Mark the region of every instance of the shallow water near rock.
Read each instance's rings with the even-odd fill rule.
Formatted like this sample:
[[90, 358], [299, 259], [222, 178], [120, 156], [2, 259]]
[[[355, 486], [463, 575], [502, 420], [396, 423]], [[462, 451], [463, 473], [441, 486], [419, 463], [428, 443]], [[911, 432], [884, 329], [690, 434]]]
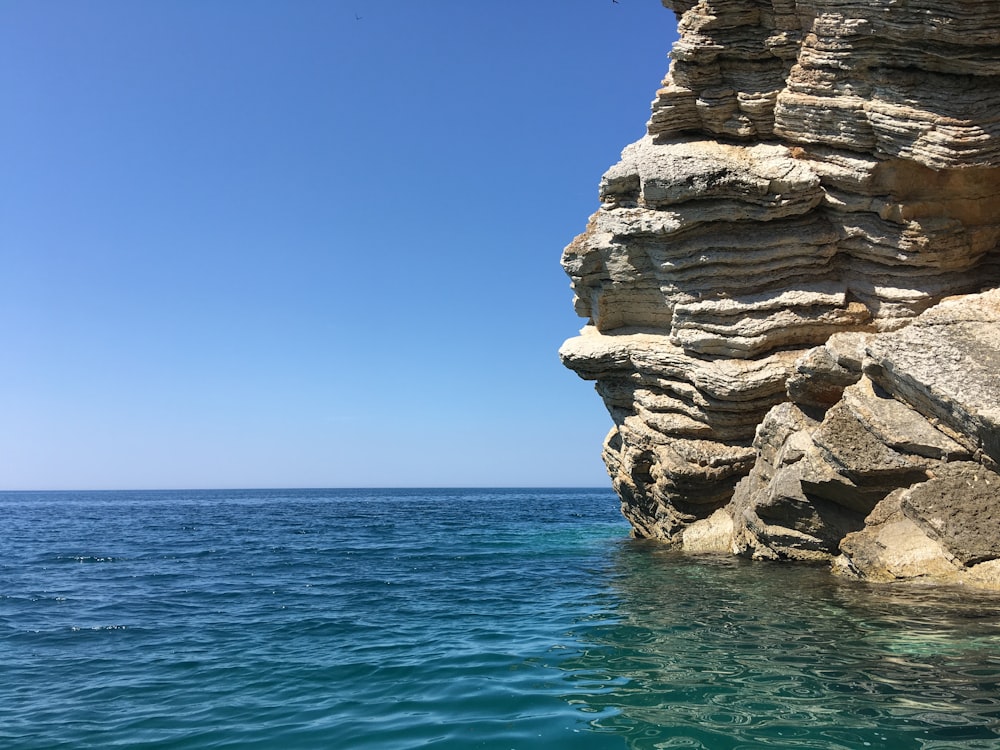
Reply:
[[1000, 598], [968, 590], [869, 586], [834, 579], [823, 568], [753, 563], [730, 558], [690, 558], [629, 537], [613, 494], [605, 490], [309, 490], [58, 493], [0, 493], [0, 747], [7, 748], [533, 748], [1000, 748]]

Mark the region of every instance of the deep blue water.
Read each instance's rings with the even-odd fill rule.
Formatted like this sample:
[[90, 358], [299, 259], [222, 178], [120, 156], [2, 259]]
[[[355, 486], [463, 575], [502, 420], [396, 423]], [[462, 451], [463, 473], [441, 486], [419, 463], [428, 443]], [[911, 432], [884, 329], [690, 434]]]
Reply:
[[867, 586], [833, 579], [824, 569], [752, 563], [726, 558], [690, 559], [629, 537], [613, 494], [604, 490], [273, 490], [259, 491], [0, 493], [0, 749], [73, 748], [504, 748], [922, 748], [1000, 748], [1000, 598], [960, 590]]

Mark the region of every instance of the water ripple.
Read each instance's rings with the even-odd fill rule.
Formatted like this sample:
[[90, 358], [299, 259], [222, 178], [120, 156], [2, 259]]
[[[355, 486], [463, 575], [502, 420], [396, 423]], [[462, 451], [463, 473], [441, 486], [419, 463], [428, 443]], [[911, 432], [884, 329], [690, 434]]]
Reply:
[[868, 587], [837, 582], [820, 569], [751, 565], [726, 558], [693, 561], [626, 537], [612, 496], [605, 491], [371, 491], [0, 494], [0, 509], [7, 520], [0, 574], [0, 743], [5, 750], [64, 748], [432, 748], [700, 748], [746, 750], [753, 748], [892, 749], [1000, 748], [1000, 600], [975, 593]]
[[[869, 588], [836, 581], [816, 569], [780, 569], [728, 560], [690, 560], [637, 542], [620, 547], [616, 557], [617, 575], [611, 577], [619, 623], [593, 627], [581, 637], [594, 643], [564, 665], [581, 685], [615, 686], [613, 690], [586, 691], [587, 703], [612, 710], [598, 725], [627, 739], [629, 747], [925, 748], [944, 741], [966, 748], [983, 741], [1000, 748], [1000, 625], [996, 618], [1000, 605], [996, 598], [962, 591]], [[711, 577], [711, 586], [696, 585]]]

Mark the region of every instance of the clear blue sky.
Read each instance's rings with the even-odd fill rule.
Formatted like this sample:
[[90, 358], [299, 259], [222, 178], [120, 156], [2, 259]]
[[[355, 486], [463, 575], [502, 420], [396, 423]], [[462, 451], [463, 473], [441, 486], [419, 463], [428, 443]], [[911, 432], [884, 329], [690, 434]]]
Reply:
[[606, 485], [599, 446], [611, 422], [592, 386], [561, 367], [556, 349], [581, 327], [558, 256], [597, 207], [597, 182], [626, 144], [640, 137], [676, 31], [675, 17], [655, 0], [521, 0], [497, 4], [459, 0], [1, 0], [0, 16], [0, 489], [241, 487]]

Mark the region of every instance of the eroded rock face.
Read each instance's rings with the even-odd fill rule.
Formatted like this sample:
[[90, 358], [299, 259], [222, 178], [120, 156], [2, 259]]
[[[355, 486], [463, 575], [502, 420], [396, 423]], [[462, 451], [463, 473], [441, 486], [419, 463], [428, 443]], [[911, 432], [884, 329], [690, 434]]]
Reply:
[[[679, 14], [681, 35], [643, 140], [629, 146], [600, 182], [601, 207], [564, 253], [563, 265], [572, 279], [576, 311], [589, 323], [559, 351], [566, 365], [595, 383], [615, 422], [602, 454], [635, 533], [696, 549], [731, 551], [761, 558], [834, 559], [842, 572], [876, 578], [919, 568], [858, 552], [876, 527], [900, 532], [895, 516], [926, 532], [912, 501], [891, 500], [926, 484], [942, 488], [941, 469], [959, 461], [992, 473], [1000, 456], [1000, 322], [997, 293], [979, 294], [1000, 283], [1000, 5], [969, 0], [663, 0]], [[942, 533], [927, 536], [960, 571], [990, 561], [965, 559]]]

